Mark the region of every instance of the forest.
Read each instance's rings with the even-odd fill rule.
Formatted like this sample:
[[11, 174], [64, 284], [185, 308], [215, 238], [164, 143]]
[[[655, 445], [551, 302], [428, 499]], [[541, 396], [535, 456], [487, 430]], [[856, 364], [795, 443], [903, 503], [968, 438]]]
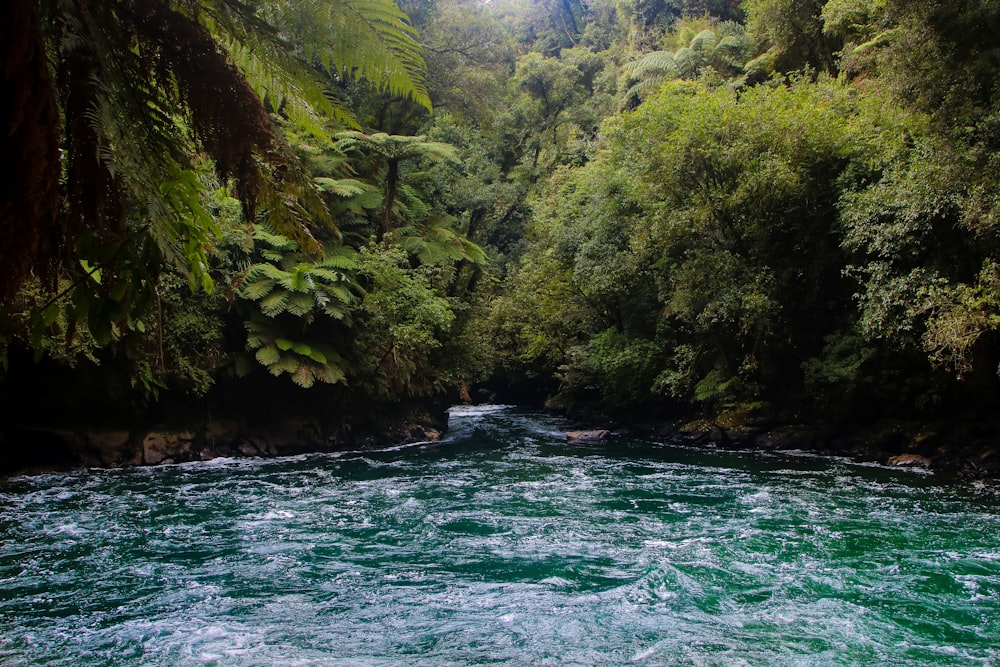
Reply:
[[[324, 448], [377, 436], [431, 438], [447, 405], [466, 400], [542, 405], [599, 425], [703, 422], [739, 431], [803, 424], [842, 432], [885, 431], [898, 450], [943, 446], [945, 429], [974, 448], [962, 465], [996, 473], [1000, 465], [994, 441], [1000, 380], [1000, 3], [990, 0], [427, 0], [7, 0], [0, 9], [0, 159], [6, 166], [0, 202], [0, 470], [42, 464], [67, 453], [45, 430], [123, 433], [112, 454], [92, 454], [97, 463], [154, 462], [204, 456], [208, 440], [235, 443], [280, 421], [296, 424], [283, 438]], [[149, 432], [165, 427], [190, 431], [184, 450], [150, 449]]]

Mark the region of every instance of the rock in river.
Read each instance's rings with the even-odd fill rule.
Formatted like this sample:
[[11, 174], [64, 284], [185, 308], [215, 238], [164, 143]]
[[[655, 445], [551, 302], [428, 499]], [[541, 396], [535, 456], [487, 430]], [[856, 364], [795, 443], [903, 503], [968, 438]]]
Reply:
[[572, 443], [593, 443], [602, 441], [611, 437], [610, 431], [603, 429], [598, 430], [570, 431], [566, 435], [567, 442]]
[[928, 457], [917, 454], [903, 454], [891, 457], [887, 460], [890, 465], [901, 467], [917, 467], [930, 468], [932, 465], [932, 460]]

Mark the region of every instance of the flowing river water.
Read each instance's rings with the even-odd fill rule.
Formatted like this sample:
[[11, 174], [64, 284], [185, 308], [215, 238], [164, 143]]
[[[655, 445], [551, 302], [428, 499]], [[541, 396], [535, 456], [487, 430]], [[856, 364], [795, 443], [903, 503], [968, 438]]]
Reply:
[[993, 488], [944, 484], [927, 475], [816, 457], [689, 450], [647, 440], [620, 438], [595, 446], [568, 446], [557, 418], [493, 405], [452, 410], [450, 434], [440, 443], [386, 451], [264, 460], [254, 459], [18, 477], [0, 485], [0, 665], [760, 665], [1000, 665], [1000, 494]]

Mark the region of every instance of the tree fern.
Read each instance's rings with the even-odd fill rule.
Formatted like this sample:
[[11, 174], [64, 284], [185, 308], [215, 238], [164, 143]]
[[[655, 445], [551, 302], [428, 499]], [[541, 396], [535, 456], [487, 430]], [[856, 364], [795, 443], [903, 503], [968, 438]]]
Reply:
[[[347, 252], [341, 250], [315, 263], [305, 261], [302, 253], [293, 253], [282, 258], [282, 267], [266, 261], [255, 264], [250, 267], [237, 290], [239, 296], [258, 304], [262, 313], [268, 317], [275, 318], [285, 313], [311, 321], [318, 313], [337, 319], [346, 319], [361, 290], [354, 275], [356, 263]], [[268, 237], [273, 239], [276, 235], [268, 233]]]
[[366, 134], [356, 131], [344, 131], [335, 135], [338, 148], [347, 151], [354, 149], [374, 153], [386, 160], [402, 160], [423, 157], [437, 161], [460, 162], [456, 147], [446, 143], [429, 141], [426, 136], [391, 135], [383, 132], [371, 134]]
[[261, 13], [271, 24], [294, 31], [296, 44], [305, 60], [320, 62], [331, 72], [341, 76], [366, 80], [379, 91], [410, 98], [429, 109], [431, 105], [423, 77], [425, 65], [420, 44], [406, 14], [391, 0], [269, 0], [262, 3]]
[[678, 32], [678, 48], [674, 51], [655, 51], [646, 54], [623, 66], [623, 74], [629, 82], [634, 82], [628, 87], [622, 99], [627, 103], [634, 100], [641, 100], [661, 87], [664, 82], [678, 78], [689, 79], [697, 78], [705, 68], [709, 67], [723, 75], [735, 77], [738, 83], [744, 70], [743, 59], [750, 43], [742, 26], [727, 22], [716, 25], [714, 29], [704, 29], [696, 33], [689, 27], [685, 26]]
[[395, 202], [399, 186], [399, 164], [405, 160], [424, 158], [439, 162], [451, 162], [456, 163], [460, 161], [456, 148], [448, 143], [428, 141], [426, 136], [408, 136], [377, 133], [370, 135], [355, 131], [347, 131], [335, 134], [336, 146], [343, 151], [358, 151], [375, 155], [384, 160], [386, 165], [381, 226], [378, 231], [378, 239], [382, 240], [391, 229]]
[[250, 320], [245, 323], [248, 334], [247, 348], [254, 353], [255, 360], [274, 376], [288, 375], [293, 382], [303, 388], [310, 388], [317, 382], [332, 384], [346, 382], [347, 364], [338, 352], [330, 346], [321, 342], [294, 340], [289, 338], [274, 321]]
[[[390, 0], [260, 0], [253, 2], [225, 0], [104, 0], [97, 2], [6, 0], [0, 18], [9, 18], [12, 41], [3, 48], [5, 71], [34, 73], [14, 78], [0, 105], [11, 126], [4, 128], [5, 148], [30, 147], [30, 156], [48, 156], [46, 169], [32, 172], [30, 184], [19, 193], [27, 205], [0, 209], [0, 258], [0, 282], [7, 297], [30, 271], [45, 272], [48, 262], [74, 255], [73, 244], [83, 230], [93, 230], [95, 250], [128, 245], [129, 235], [141, 231], [156, 239], [163, 257], [187, 270], [191, 283], [209, 288], [206, 259], [216, 234], [202, 205], [196, 163], [199, 156], [208, 155], [222, 182], [233, 182], [248, 221], [263, 208], [273, 225], [307, 250], [320, 250], [312, 228], [333, 223], [315, 185], [280, 139], [261, 97], [311, 135], [323, 138], [325, 117], [351, 122], [346, 110], [329, 93], [345, 77], [369, 80], [378, 90], [411, 98], [429, 108], [420, 46], [404, 13]], [[38, 110], [36, 123], [20, 122], [26, 109]], [[326, 78], [316, 75], [316, 62], [327, 68]]]
[[261, 261], [249, 266], [236, 294], [256, 307], [245, 324], [248, 333], [246, 346], [258, 363], [274, 376], [288, 375], [297, 385], [308, 388], [316, 382], [334, 383], [346, 380], [344, 360], [332, 346], [307, 335], [321, 319], [349, 326], [352, 311], [359, 305], [361, 290], [355, 275], [358, 269], [356, 254], [352, 249], [342, 246], [330, 247], [326, 255], [317, 261], [310, 261], [291, 239], [259, 226], [253, 235]]
[[449, 227], [450, 218], [440, 216], [422, 228], [408, 226], [398, 229], [400, 245], [424, 265], [434, 265], [449, 261], [457, 261], [464, 260], [478, 263], [485, 262], [486, 254], [482, 248]]
[[355, 179], [349, 178], [336, 179], [325, 177], [315, 177], [314, 182], [323, 192], [339, 196], [344, 198], [362, 195], [371, 189], [371, 186]]

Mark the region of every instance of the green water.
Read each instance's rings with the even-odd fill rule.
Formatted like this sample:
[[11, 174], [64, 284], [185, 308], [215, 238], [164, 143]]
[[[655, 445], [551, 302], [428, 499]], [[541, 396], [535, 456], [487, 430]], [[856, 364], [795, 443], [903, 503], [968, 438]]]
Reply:
[[561, 441], [562, 424], [550, 417], [501, 408], [456, 409], [450, 435], [442, 444], [383, 452], [270, 460], [230, 460], [142, 469], [107, 470], [17, 478], [0, 487], [0, 665], [45, 665], [1000, 665], [1000, 495], [990, 488], [946, 485], [924, 475], [803, 456], [772, 457], [691, 450], [624, 438], [600, 446], [570, 447]]

